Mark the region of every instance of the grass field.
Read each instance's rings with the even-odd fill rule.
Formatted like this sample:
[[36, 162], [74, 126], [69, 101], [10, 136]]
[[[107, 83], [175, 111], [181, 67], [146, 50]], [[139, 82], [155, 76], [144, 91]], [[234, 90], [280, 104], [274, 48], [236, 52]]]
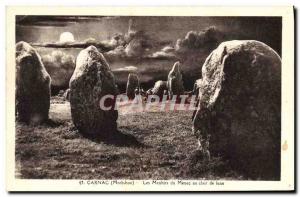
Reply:
[[119, 112], [118, 125], [120, 131], [124, 134], [118, 139], [113, 142], [85, 138], [77, 131], [72, 122], [68, 102], [55, 99], [51, 100], [50, 119], [49, 123], [34, 127], [18, 123], [16, 129], [16, 176], [22, 178], [47, 179], [243, 179], [243, 177], [232, 171], [225, 162], [218, 158], [213, 158], [209, 161], [202, 161], [197, 155], [197, 142], [192, 133], [191, 111], [147, 112], [143, 112], [132, 114]]

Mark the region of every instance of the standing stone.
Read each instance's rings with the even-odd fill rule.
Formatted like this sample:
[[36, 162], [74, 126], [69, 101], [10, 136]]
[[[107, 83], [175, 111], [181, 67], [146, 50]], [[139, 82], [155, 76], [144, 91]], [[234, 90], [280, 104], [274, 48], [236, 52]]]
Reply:
[[40, 56], [35, 49], [25, 42], [21, 41], [16, 44], [16, 104], [16, 108], [17, 114], [19, 121], [24, 122], [30, 124], [38, 124], [43, 122], [47, 120], [50, 106], [50, 87], [51, 79], [44, 66], [41, 60]]
[[[81, 133], [93, 136], [110, 137], [117, 129], [117, 125], [116, 121], [118, 117], [118, 111], [114, 109], [116, 99], [115, 98], [118, 92], [114, 76], [107, 62], [102, 54], [93, 45], [79, 52], [76, 62], [76, 67], [70, 81], [70, 101], [72, 118], [75, 125]], [[101, 98], [109, 95], [114, 97], [106, 99], [104, 107], [111, 109], [103, 109], [100, 105]]]
[[126, 89], [126, 93], [127, 97], [131, 100], [135, 98], [135, 91], [137, 88], [139, 93], [139, 79], [137, 75], [132, 73], [131, 72], [128, 76], [128, 79]]
[[169, 72], [168, 77], [167, 85], [169, 93], [169, 97], [171, 98], [174, 96], [172, 95], [177, 95], [177, 97], [184, 94], [184, 88], [183, 84], [182, 75], [180, 71], [180, 63], [178, 62], [176, 62], [173, 66], [172, 70]]
[[159, 80], [160, 81], [157, 81], [152, 89], [152, 94], [155, 95], [160, 96], [158, 97], [162, 98], [164, 94], [164, 91], [168, 89], [167, 86], [167, 81], [163, 81]]
[[251, 40], [239, 41], [235, 40], [221, 43], [208, 57], [203, 65], [202, 74], [202, 81], [200, 85], [198, 109], [193, 120], [194, 131], [198, 138], [200, 143], [204, 143], [208, 135], [211, 135], [210, 145], [209, 149], [212, 155], [221, 155], [230, 161], [230, 165], [238, 171], [243, 172], [246, 176], [251, 178], [272, 179], [280, 179], [280, 155], [281, 133], [281, 59], [275, 51], [265, 44], [257, 41]]

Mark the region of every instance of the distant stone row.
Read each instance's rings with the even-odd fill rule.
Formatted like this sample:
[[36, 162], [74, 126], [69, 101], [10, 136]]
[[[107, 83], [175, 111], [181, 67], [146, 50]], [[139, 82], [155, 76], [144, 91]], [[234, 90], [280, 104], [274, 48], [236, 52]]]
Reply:
[[139, 79], [138, 75], [134, 73], [129, 73], [128, 78], [126, 89], [126, 94], [129, 100], [130, 99], [134, 99], [136, 95], [141, 95], [146, 97], [150, 95], [155, 95], [162, 99], [163, 95], [167, 95], [169, 99], [173, 97], [173, 95], [182, 95], [185, 93], [183, 84], [182, 75], [180, 69], [180, 63], [176, 62], [171, 70], [168, 75], [168, 79], [169, 80], [165, 81], [160, 80], [156, 82], [155, 83], [153, 87], [146, 91], [143, 90], [140, 86]]

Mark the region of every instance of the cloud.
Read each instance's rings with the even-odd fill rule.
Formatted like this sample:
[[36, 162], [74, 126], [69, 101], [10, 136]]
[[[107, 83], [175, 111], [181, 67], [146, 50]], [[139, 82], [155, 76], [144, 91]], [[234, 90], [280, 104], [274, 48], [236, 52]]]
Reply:
[[166, 46], [164, 47], [159, 51], [154, 52], [152, 55], [148, 56], [149, 58], [161, 60], [176, 60], [177, 58], [177, 56], [175, 52], [175, 48], [170, 46]]
[[125, 47], [123, 46], [119, 46], [115, 48], [115, 49], [105, 53], [104, 55], [109, 59], [127, 58], [125, 57], [127, 57], [127, 55], [125, 51]]
[[112, 44], [116, 47], [114, 49], [105, 53], [105, 54], [108, 58], [109, 59], [116, 59], [125, 58], [129, 59], [136, 58], [143, 58], [147, 52], [153, 48], [155, 46], [156, 42], [148, 35], [143, 31], [132, 31], [132, 30], [125, 34], [126, 35], [119, 34], [115, 36], [110, 40], [110, 44]]
[[223, 33], [213, 26], [210, 27], [200, 32], [193, 31], [189, 31], [186, 35], [184, 39], [178, 39], [176, 43], [175, 48], [176, 52], [180, 53], [184, 53], [191, 50], [210, 50], [216, 48], [219, 43], [224, 39], [224, 37]]
[[176, 55], [174, 53], [170, 53], [162, 51], [156, 51], [158, 52], [154, 52], [151, 56], [147, 56], [150, 58], [157, 59], [176, 59]]
[[165, 41], [160, 41], [152, 37], [144, 31], [136, 31], [129, 28], [129, 31], [123, 35], [124, 34], [118, 34], [115, 36], [110, 40], [110, 44], [114, 44], [115, 48], [112, 50], [105, 53], [105, 55], [109, 60], [114, 61], [117, 59], [159, 59], [164, 58], [163, 55], [157, 54], [152, 54], [153, 50], [157, 50], [157, 48], [165, 45], [170, 43], [172, 42], [167, 40]]
[[125, 67], [120, 68], [116, 69], [111, 70], [114, 72], [137, 72], [138, 68], [134, 66], [127, 66]]
[[183, 39], [178, 39], [176, 42], [175, 46], [172, 46], [168, 45], [162, 48], [161, 50], [153, 52], [152, 54], [148, 56], [149, 58], [158, 59], [166, 59], [173, 60], [177, 59], [185, 61], [187, 59], [194, 55], [200, 55], [201, 53], [205, 53], [209, 52], [218, 46], [219, 43], [224, 40], [224, 34], [215, 27], [213, 26], [212, 26], [202, 31], [197, 32], [195, 31], [189, 31]]
[[150, 36], [143, 31], [139, 31], [133, 32], [132, 31], [127, 34], [128, 43], [125, 49], [127, 56], [132, 57], [140, 57], [142, 56], [154, 46], [155, 42]]
[[91, 37], [88, 38], [83, 41], [84, 43], [88, 43], [93, 44], [91, 43], [96, 43], [96, 39]]
[[50, 75], [52, 80], [51, 84], [55, 86], [64, 87], [68, 87], [69, 81], [72, 75], [75, 68], [75, 60], [74, 56], [65, 53], [59, 50], [56, 50], [51, 53], [43, 56], [42, 57], [42, 61], [44, 64], [47, 71]]
[[164, 46], [166, 47], [162, 48], [162, 51], [166, 53], [170, 53], [175, 52], [175, 51], [174, 47], [168, 46]]

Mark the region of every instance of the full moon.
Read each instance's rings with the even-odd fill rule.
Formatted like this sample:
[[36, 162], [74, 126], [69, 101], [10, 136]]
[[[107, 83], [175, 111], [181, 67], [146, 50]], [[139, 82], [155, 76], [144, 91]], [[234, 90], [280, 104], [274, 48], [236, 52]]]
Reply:
[[73, 34], [69, 32], [64, 32], [62, 33], [61, 33], [59, 41], [63, 43], [70, 42], [74, 42], [75, 40]]

